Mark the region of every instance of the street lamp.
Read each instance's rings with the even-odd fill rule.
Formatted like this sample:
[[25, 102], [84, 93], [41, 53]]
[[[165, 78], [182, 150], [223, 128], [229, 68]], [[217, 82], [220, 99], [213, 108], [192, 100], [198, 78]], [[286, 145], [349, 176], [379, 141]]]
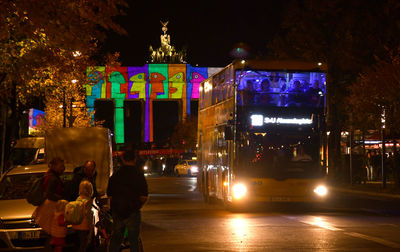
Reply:
[[75, 57], [78, 57], [82, 55], [83, 54], [79, 51], [75, 51], [71, 54]]
[[[66, 108], [67, 110], [66, 103], [66, 89], [67, 88], [63, 87], [63, 104], [58, 107], [63, 108], [63, 126], [65, 129], [66, 125], [66, 116], [67, 118], [66, 112], [67, 114]], [[73, 105], [74, 99], [75, 98], [71, 97], [70, 102], [70, 112], [69, 127], [72, 127], [73, 125], [72, 119], [73, 111], [72, 112], [73, 107], [76, 107], [76, 105]], [[74, 84], [78, 82], [78, 80], [74, 79], [71, 82]]]

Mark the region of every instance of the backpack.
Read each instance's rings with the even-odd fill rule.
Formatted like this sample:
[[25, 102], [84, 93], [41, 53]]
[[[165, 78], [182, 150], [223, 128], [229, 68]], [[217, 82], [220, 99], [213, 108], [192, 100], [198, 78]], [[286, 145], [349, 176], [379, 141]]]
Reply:
[[65, 212], [64, 217], [66, 222], [74, 225], [78, 225], [82, 223], [83, 220], [86, 213], [85, 212], [85, 204], [87, 201], [87, 199], [77, 199], [77, 200], [69, 202], [66, 206], [65, 208]]
[[37, 178], [35, 179], [30, 188], [26, 200], [27, 198], [28, 203], [29, 203], [35, 206], [39, 206], [45, 201], [44, 188], [44, 183], [46, 176], [41, 176], [43, 177]]

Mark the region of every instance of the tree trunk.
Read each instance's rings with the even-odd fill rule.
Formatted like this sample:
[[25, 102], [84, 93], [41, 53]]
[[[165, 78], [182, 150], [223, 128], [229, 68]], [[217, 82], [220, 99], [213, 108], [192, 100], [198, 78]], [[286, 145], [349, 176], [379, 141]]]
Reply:
[[342, 171], [342, 161], [340, 147], [341, 136], [341, 132], [340, 127], [336, 126], [335, 126], [331, 128], [328, 143], [328, 155], [329, 159], [328, 161], [329, 173], [328, 177], [330, 181], [336, 181], [341, 180], [343, 176]]
[[16, 88], [16, 84], [17, 83], [13, 82], [11, 93], [11, 97], [10, 97], [8, 106], [7, 107], [11, 109], [11, 113], [9, 117], [7, 119], [6, 130], [5, 151], [5, 158], [7, 159], [12, 146], [12, 143], [16, 141], [19, 137], [19, 119], [20, 117], [18, 113], [17, 98]]

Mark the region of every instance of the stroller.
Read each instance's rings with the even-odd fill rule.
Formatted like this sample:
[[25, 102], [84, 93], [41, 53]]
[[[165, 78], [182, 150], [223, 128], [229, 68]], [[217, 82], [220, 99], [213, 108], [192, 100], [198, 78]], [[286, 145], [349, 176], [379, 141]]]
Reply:
[[[97, 229], [97, 233], [95, 241], [96, 241], [96, 247], [101, 251], [107, 251], [108, 245], [110, 241], [112, 231], [113, 221], [112, 216], [109, 210], [104, 208], [105, 207], [98, 207], [94, 205], [92, 206], [97, 209], [99, 217], [99, 219], [95, 225]], [[121, 250], [123, 249], [127, 249], [130, 247], [129, 242], [127, 238], [128, 233], [126, 229], [125, 232], [124, 239], [121, 245]], [[139, 245], [140, 251], [144, 251], [142, 241], [140, 236], [139, 238]]]
[[111, 235], [112, 227], [113, 224], [112, 217], [109, 211], [103, 207], [99, 207], [95, 205], [92, 206], [98, 211], [98, 215], [99, 219], [98, 220], [95, 224], [95, 226], [97, 229], [97, 233], [95, 238], [96, 246], [96, 247], [102, 249], [100, 250], [105, 249], [104, 251], [106, 251]]

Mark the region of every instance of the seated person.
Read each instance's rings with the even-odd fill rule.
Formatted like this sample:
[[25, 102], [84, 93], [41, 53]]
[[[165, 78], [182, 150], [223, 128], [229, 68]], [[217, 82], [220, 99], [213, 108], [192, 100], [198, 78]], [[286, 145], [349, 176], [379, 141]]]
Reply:
[[322, 89], [319, 88], [319, 82], [320, 81], [316, 80], [315, 81], [312, 88], [311, 86], [306, 92], [306, 95], [310, 103], [310, 106], [315, 107], [321, 107], [323, 102], [323, 97], [324, 93], [323, 93]]
[[301, 106], [306, 104], [307, 100], [307, 98], [302, 88], [300, 81], [296, 80], [294, 83], [294, 89], [293, 87], [290, 91], [289, 89], [288, 102], [288, 106]]
[[279, 89], [280, 87], [280, 78], [279, 73], [271, 72], [270, 76], [269, 77], [270, 83], [270, 87], [274, 89]]
[[252, 80], [247, 80], [244, 88], [238, 91], [239, 94], [238, 99], [239, 97], [238, 103], [244, 105], [254, 104], [254, 100], [255, 90], [254, 84]]
[[264, 79], [261, 83], [261, 89], [259, 93], [257, 95], [257, 103], [260, 104], [268, 104], [272, 105], [274, 104], [273, 97], [272, 93], [273, 91], [270, 85], [270, 83], [268, 79]]

